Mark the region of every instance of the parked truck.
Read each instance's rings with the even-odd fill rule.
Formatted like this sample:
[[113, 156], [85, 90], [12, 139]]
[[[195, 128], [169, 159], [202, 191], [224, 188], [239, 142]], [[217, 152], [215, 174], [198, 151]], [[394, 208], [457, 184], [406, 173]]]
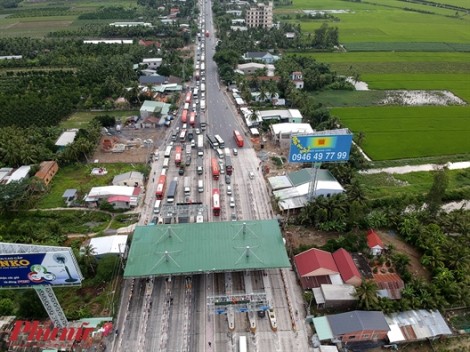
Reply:
[[185, 176], [187, 177], [184, 177], [184, 192], [185, 196], [190, 196], [191, 192], [191, 178], [189, 176]]

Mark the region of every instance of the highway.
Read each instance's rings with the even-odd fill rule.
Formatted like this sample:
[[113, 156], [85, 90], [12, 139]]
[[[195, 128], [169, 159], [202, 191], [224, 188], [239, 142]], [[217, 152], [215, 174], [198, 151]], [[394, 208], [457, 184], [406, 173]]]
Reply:
[[[239, 335], [247, 336], [249, 352], [275, 351], [284, 352], [309, 351], [307, 326], [303, 321], [305, 309], [301, 291], [296, 282], [294, 272], [288, 269], [244, 273], [240, 272], [144, 279], [124, 280], [119, 311], [115, 324], [118, 331], [109, 347], [113, 351], [150, 351], [173, 352], [206, 351], [237, 352]], [[182, 177], [174, 161], [174, 146], [167, 174], [167, 188], [172, 178], [178, 178], [178, 189], [174, 203], [200, 202], [205, 206], [204, 221], [230, 221], [234, 213], [237, 220], [258, 220], [274, 218], [269, 195], [264, 178], [259, 168], [259, 160], [245, 132], [246, 128], [227, 94], [226, 89], [220, 85], [216, 64], [212, 59], [216, 42], [209, 2], [198, 2], [205, 15], [205, 25], [210, 35], [205, 41], [205, 75], [201, 74], [206, 84], [206, 116], [208, 124], [204, 137], [205, 141], [203, 175], [198, 175], [196, 171], [197, 149], [191, 149], [191, 164], [186, 167]], [[247, 313], [234, 313], [234, 330], [229, 329], [230, 318], [226, 315], [216, 315], [208, 310], [207, 297], [218, 294], [244, 293], [246, 289], [265, 292], [277, 318], [277, 332], [272, 331], [268, 318], [252, 313], [249, 321]], [[233, 129], [239, 130], [244, 136], [245, 147], [238, 149], [238, 157], [232, 154], [233, 172], [231, 179], [232, 195], [235, 200], [235, 208], [230, 207], [225, 174], [221, 174], [219, 180], [213, 180], [211, 169], [211, 158], [219, 158], [207, 143], [206, 134], [220, 134], [229, 149], [237, 148], [233, 135]], [[182, 124], [177, 117], [168, 131], [168, 136], [156, 150], [158, 156], [153, 159], [139, 225], [143, 226], [160, 220], [152, 213], [155, 200], [156, 182], [163, 169], [164, 151], [171, 141], [171, 133], [178, 127], [182, 128]], [[212, 191], [215, 187], [220, 190], [221, 216], [214, 216], [212, 212]], [[184, 175], [191, 178], [191, 189], [189, 195], [184, 196], [183, 187]], [[197, 192], [198, 179], [204, 180], [204, 193]], [[256, 325], [256, 333], [250, 332], [250, 322]], [[196, 110], [198, 114], [204, 113], [198, 105]], [[190, 217], [188, 222], [194, 222], [196, 218]], [[248, 177], [250, 172], [254, 174], [253, 178]], [[175, 145], [181, 144], [177, 139]]]

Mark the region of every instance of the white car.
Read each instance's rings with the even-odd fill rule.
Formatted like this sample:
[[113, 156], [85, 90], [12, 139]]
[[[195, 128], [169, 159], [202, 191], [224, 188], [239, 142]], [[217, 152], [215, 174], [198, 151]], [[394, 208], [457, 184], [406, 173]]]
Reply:
[[201, 132], [199, 128], [196, 128], [195, 131], [196, 135], [199, 135]]

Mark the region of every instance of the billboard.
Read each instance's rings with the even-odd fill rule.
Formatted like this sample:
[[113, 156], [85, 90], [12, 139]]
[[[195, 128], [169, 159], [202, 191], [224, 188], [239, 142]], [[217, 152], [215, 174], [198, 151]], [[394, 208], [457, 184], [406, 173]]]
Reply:
[[289, 155], [289, 162], [293, 163], [320, 162], [339, 162], [349, 160], [349, 156], [352, 140], [352, 134], [328, 134], [328, 130], [326, 134], [302, 135], [292, 136]]
[[0, 288], [20, 288], [33, 287], [37, 285], [65, 286], [80, 285], [83, 278], [70, 251], [63, 251], [25, 254], [6, 254], [0, 255]]

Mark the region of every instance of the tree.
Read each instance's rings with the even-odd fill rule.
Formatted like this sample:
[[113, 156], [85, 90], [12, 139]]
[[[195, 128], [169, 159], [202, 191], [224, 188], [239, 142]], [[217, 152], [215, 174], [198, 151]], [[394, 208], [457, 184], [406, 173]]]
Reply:
[[378, 302], [377, 290], [378, 288], [376, 283], [372, 280], [363, 280], [360, 286], [356, 288], [356, 293], [353, 295], [358, 298], [358, 304], [360, 308], [368, 310], [376, 309]]
[[440, 209], [445, 193], [447, 187], [449, 182], [446, 168], [440, 168], [435, 171], [433, 179], [433, 183], [429, 192], [426, 198], [427, 203], [429, 212], [433, 215], [437, 214]]

